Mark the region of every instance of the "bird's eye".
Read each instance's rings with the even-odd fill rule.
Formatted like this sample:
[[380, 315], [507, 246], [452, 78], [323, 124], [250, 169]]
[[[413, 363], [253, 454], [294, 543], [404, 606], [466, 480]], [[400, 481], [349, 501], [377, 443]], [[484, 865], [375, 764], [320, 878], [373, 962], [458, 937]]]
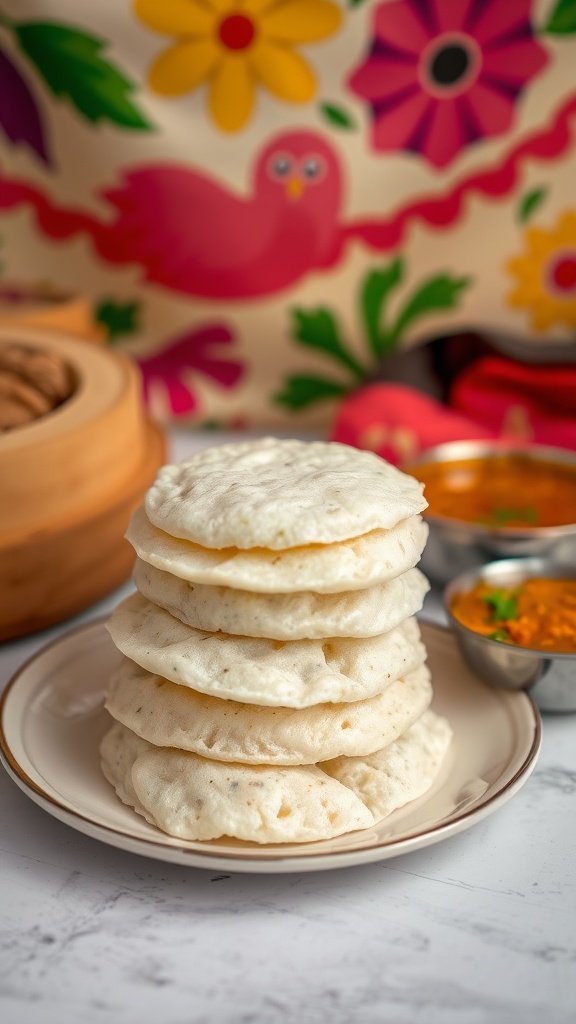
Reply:
[[301, 169], [303, 178], [310, 183], [314, 183], [322, 180], [326, 172], [326, 165], [324, 159], [319, 155], [313, 154], [305, 157], [301, 163]]
[[272, 155], [268, 164], [268, 170], [270, 177], [274, 180], [285, 180], [290, 174], [293, 167], [292, 158], [287, 154], [281, 153], [277, 153]]

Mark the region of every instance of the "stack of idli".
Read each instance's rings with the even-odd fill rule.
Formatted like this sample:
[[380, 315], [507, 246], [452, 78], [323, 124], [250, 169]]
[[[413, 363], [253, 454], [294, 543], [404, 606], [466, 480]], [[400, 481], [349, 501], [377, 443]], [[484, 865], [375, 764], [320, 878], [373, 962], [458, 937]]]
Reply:
[[420, 514], [426, 505], [421, 484], [375, 455], [338, 444], [267, 438], [206, 449], [187, 461], [163, 468], [134, 516], [127, 535], [138, 556], [135, 569], [136, 592], [115, 609], [108, 627], [123, 658], [110, 682], [106, 704], [114, 722], [101, 745], [102, 769], [120, 798], [162, 831], [184, 839], [206, 840], [227, 836], [263, 844], [322, 840], [369, 826], [427, 791], [437, 776], [452, 736], [448, 723], [430, 710], [432, 687], [416, 617], [429, 585], [417, 567], [428, 533]]

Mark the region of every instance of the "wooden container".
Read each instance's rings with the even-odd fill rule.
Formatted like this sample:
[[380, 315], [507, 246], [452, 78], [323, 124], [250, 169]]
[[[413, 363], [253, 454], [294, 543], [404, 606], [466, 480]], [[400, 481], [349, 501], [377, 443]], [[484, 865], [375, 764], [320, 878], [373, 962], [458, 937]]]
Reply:
[[0, 329], [4, 326], [14, 327], [25, 326], [46, 328], [89, 341], [103, 341], [104, 335], [101, 327], [95, 321], [91, 303], [87, 297], [80, 295], [69, 295], [57, 292], [52, 289], [29, 288], [3, 281], [0, 285]]
[[69, 365], [75, 382], [74, 394], [53, 412], [29, 424], [0, 435], [0, 640], [41, 629], [83, 609], [116, 587], [130, 575], [134, 553], [123, 537], [132, 510], [138, 505], [165, 457], [164, 440], [159, 430], [145, 418], [141, 403], [137, 369], [125, 356], [100, 346], [87, 345], [72, 336], [31, 327], [1, 326], [0, 341], [17, 341], [58, 353]]

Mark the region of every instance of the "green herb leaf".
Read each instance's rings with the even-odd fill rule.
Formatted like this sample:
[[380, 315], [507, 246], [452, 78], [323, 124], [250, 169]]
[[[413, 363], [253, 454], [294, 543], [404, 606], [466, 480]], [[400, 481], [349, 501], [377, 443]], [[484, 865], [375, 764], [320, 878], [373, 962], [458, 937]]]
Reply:
[[415, 320], [425, 314], [457, 308], [460, 298], [461, 292], [471, 284], [471, 278], [457, 278], [447, 274], [439, 274], [425, 282], [411, 295], [387, 336], [386, 343], [387, 350], [393, 348], [400, 339], [409, 325]]
[[539, 187], [525, 194], [521, 199], [517, 209], [517, 220], [521, 223], [526, 223], [531, 217], [536, 210], [547, 195], [548, 189], [544, 187]]
[[351, 389], [345, 385], [323, 378], [312, 375], [293, 375], [286, 379], [283, 391], [274, 396], [274, 400], [279, 404], [295, 411], [311, 405], [319, 401], [340, 398], [347, 394]]
[[108, 121], [132, 129], [149, 130], [151, 125], [131, 100], [131, 95], [137, 87], [113, 65], [101, 56], [106, 41], [77, 29], [53, 22], [26, 22], [12, 26], [21, 48], [55, 96], [68, 98], [77, 111], [91, 122]]
[[223, 424], [219, 421], [215, 419], [208, 419], [198, 423], [196, 427], [200, 430], [212, 431], [216, 431], [225, 429]]
[[294, 325], [294, 337], [297, 342], [306, 347], [323, 351], [336, 361], [345, 366], [358, 380], [363, 381], [368, 374], [363, 368], [341, 340], [338, 325], [333, 315], [329, 310], [321, 308], [309, 311], [298, 309], [292, 310]]
[[494, 622], [515, 619], [518, 615], [518, 604], [517, 599], [513, 594], [509, 594], [499, 591], [495, 591], [483, 597], [484, 602], [490, 606], [492, 610], [491, 620]]
[[488, 634], [488, 638], [494, 640], [502, 642], [510, 642], [510, 637], [506, 630], [498, 629], [490, 634]]
[[366, 334], [372, 351], [379, 360], [389, 346], [388, 341], [383, 325], [386, 302], [390, 294], [402, 281], [404, 272], [404, 264], [402, 258], [398, 258], [384, 268], [372, 271], [364, 279], [361, 294], [361, 308]]
[[348, 6], [352, 8], [354, 8], [359, 6], [365, 2], [365, 0], [348, 0]]
[[576, 0], [559, 0], [543, 30], [545, 33], [562, 35], [576, 32]]
[[537, 523], [537, 511], [532, 507], [527, 507], [518, 509], [510, 508], [495, 508], [491, 510], [489, 523], [490, 525], [505, 526], [510, 522], [515, 520], [519, 520], [528, 524], [532, 525]]
[[103, 326], [108, 340], [113, 343], [121, 336], [132, 334], [139, 329], [139, 321], [141, 309], [141, 304], [137, 301], [128, 302], [124, 303], [109, 299], [105, 299], [96, 305], [94, 311], [95, 321]]
[[327, 102], [321, 102], [319, 106], [320, 111], [325, 119], [334, 127], [346, 130], [355, 130], [357, 127], [357, 123], [350, 113], [342, 106]]

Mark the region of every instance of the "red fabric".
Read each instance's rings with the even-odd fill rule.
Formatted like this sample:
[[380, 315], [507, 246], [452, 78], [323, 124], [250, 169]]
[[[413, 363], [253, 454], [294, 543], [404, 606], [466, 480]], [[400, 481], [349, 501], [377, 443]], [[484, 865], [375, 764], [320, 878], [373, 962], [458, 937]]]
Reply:
[[458, 413], [485, 425], [497, 435], [511, 434], [523, 437], [526, 441], [576, 449], [576, 364], [550, 366], [517, 364], [500, 358], [489, 357], [480, 360], [461, 374], [453, 386], [450, 404]]
[[492, 431], [453, 411], [431, 398], [409, 387], [395, 384], [374, 384], [356, 392], [344, 400], [337, 414], [332, 433], [332, 439], [360, 448], [372, 449], [392, 463], [401, 463], [415, 456], [424, 449], [448, 441], [466, 439], [481, 439], [494, 437]]
[[395, 384], [374, 384], [362, 389], [345, 399], [337, 412], [331, 438], [356, 447], [371, 449], [390, 461], [398, 464], [413, 458], [428, 447], [454, 440], [501, 438], [519, 443], [538, 443], [576, 449], [576, 365], [526, 366], [496, 357], [488, 357], [479, 360], [460, 375], [453, 386], [449, 404], [445, 405], [409, 387]]

